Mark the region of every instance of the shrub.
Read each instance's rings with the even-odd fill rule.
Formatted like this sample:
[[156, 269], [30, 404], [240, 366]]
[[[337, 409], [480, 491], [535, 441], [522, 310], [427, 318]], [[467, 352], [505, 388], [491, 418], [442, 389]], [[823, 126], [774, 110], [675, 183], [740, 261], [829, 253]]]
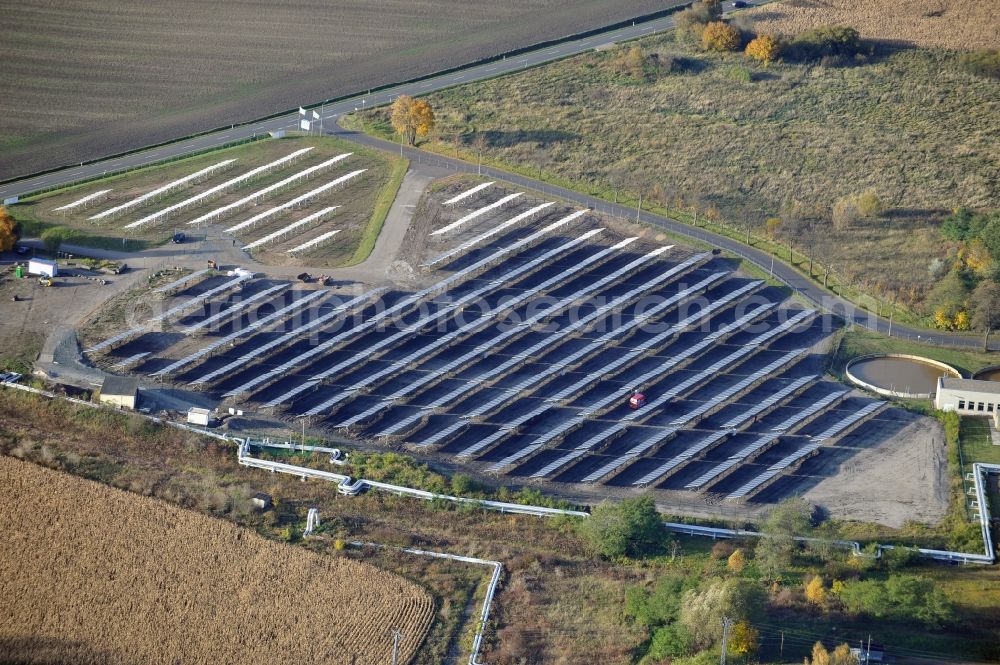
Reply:
[[675, 17], [675, 36], [678, 41], [692, 42], [700, 40], [705, 27], [710, 22], [720, 20], [722, 15], [721, 1], [717, 0], [701, 0], [690, 7], [677, 13]]
[[823, 26], [801, 32], [789, 42], [783, 52], [794, 60], [819, 60], [825, 57], [853, 57], [861, 52], [862, 46], [859, 33], [855, 29], [845, 26]]
[[714, 21], [707, 24], [702, 34], [702, 44], [705, 49], [717, 51], [734, 51], [740, 46], [740, 34], [735, 28], [721, 21]]
[[776, 37], [769, 35], [761, 35], [750, 41], [745, 50], [745, 54], [749, 57], [764, 64], [765, 66], [776, 60], [780, 52], [781, 45], [779, 41]]
[[48, 251], [54, 253], [58, 252], [64, 242], [74, 237], [75, 233], [72, 229], [65, 227], [57, 226], [45, 230], [41, 235], [41, 239]]
[[0, 251], [8, 251], [12, 249], [19, 237], [19, 226], [12, 216], [8, 213], [4, 207], [0, 206]]
[[959, 60], [961, 66], [967, 71], [975, 75], [984, 77], [1000, 79], [1000, 50], [984, 50], [971, 53], [967, 53], [962, 55]]
[[851, 227], [861, 216], [861, 212], [854, 198], [852, 197], [842, 197], [835, 202], [832, 209], [832, 220], [835, 227], [842, 230]]
[[822, 577], [818, 576], [813, 576], [805, 586], [805, 598], [811, 603], [817, 606], [824, 606], [826, 599], [826, 590], [824, 586]]
[[711, 557], [717, 560], [725, 558], [728, 559], [735, 549], [733, 545], [728, 541], [722, 540], [718, 540], [713, 546], [711, 550]]
[[737, 574], [741, 573], [744, 569], [746, 564], [746, 557], [741, 549], [736, 549], [730, 556], [727, 561], [727, 566], [730, 571]]
[[884, 209], [884, 204], [878, 196], [874, 189], [868, 189], [856, 198], [856, 203], [860, 213], [863, 217], [871, 219], [877, 217], [883, 213]]

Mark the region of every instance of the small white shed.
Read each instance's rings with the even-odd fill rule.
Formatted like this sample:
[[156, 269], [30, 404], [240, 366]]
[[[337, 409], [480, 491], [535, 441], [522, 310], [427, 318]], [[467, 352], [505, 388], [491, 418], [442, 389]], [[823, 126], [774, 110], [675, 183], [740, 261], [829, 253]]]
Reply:
[[34, 258], [29, 260], [28, 267], [28, 273], [32, 275], [43, 275], [52, 278], [58, 276], [58, 266], [56, 262], [51, 260]]
[[188, 412], [187, 419], [187, 423], [201, 426], [208, 427], [211, 420], [211, 411], [207, 409], [195, 407], [191, 407]]

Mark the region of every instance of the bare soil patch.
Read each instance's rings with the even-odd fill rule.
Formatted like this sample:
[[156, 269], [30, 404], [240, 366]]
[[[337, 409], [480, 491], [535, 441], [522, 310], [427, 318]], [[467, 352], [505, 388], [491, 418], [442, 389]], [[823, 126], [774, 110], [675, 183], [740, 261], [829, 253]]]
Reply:
[[824, 463], [824, 470], [830, 474], [803, 495], [806, 499], [825, 508], [833, 518], [883, 524], [895, 528], [901, 527], [907, 522], [938, 523], [948, 512], [949, 488], [944, 437], [939, 424], [932, 419], [913, 415], [896, 408], [885, 412], [880, 418], [891, 416], [900, 419], [902, 428], [892, 437], [880, 436], [876, 428], [861, 430], [860, 439], [852, 439], [859, 449], [843, 463], [830, 455], [821, 455], [814, 459]]
[[346, 662], [389, 663], [391, 657], [390, 630], [398, 627], [403, 634], [401, 663], [409, 661], [432, 623], [433, 599], [414, 584], [370, 566], [344, 558], [324, 557], [270, 541], [232, 524], [6, 457], [0, 459], [0, 493], [5, 509], [0, 520], [0, 593], [6, 600], [5, 620], [0, 630], [5, 656], [21, 662], [167, 663], [185, 661], [297, 663], [328, 662], [333, 653]]

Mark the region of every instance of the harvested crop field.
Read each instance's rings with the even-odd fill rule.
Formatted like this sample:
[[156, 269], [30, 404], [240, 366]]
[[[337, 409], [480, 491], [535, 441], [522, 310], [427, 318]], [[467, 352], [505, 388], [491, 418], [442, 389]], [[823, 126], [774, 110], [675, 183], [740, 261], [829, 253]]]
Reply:
[[958, 50], [970, 50], [996, 48], [1000, 42], [1000, 23], [995, 4], [978, 0], [869, 0], [862, 2], [855, 0], [792, 0], [750, 10], [749, 15], [758, 31], [790, 35], [809, 29], [827, 25], [848, 25], [858, 30], [862, 37], [901, 45]]
[[231, 524], [10, 458], [0, 458], [0, 497], [5, 507], [0, 520], [0, 597], [5, 598], [5, 619], [0, 624], [0, 650], [5, 660], [27, 663], [73, 662], [84, 663], [266, 662], [271, 663], [391, 663], [391, 629], [402, 631], [401, 662], [407, 662], [419, 647], [432, 621], [433, 600], [416, 585], [360, 562], [311, 554], [303, 549], [282, 545]]
[[127, 150], [433, 72], [518, 48], [663, 9], [665, 4], [648, 0], [513, 0], [501, 3], [469, 3], [461, 0], [427, 3], [394, 0], [375, 3], [358, 0], [330, 3], [287, 2], [207, 3], [185, 0], [150, 3], [32, 0], [5, 6], [4, 63], [0, 77], [0, 178], [12, 177]]

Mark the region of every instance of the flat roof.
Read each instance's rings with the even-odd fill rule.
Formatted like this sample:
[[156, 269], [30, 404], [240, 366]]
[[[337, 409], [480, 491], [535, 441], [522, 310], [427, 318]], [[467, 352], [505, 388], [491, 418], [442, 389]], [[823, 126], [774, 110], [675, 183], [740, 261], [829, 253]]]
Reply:
[[1000, 394], [1000, 382], [970, 379], [964, 379], [949, 377], [941, 377], [941, 387], [945, 389], [961, 390], [989, 394]]
[[126, 396], [134, 397], [137, 393], [139, 380], [133, 377], [113, 376], [109, 376], [105, 378], [101, 388], [101, 395]]

